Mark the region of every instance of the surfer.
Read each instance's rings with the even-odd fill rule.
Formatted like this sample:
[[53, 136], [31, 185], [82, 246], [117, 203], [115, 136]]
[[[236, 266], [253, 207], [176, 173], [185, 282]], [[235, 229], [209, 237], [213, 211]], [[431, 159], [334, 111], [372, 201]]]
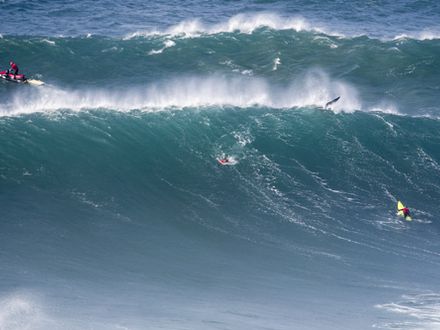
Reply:
[[225, 155], [221, 158], [217, 158], [217, 161], [222, 165], [224, 165], [233, 164], [230, 159], [229, 156]]
[[340, 98], [340, 96], [338, 96], [338, 97], [326, 103], [324, 107], [326, 109], [328, 109], [329, 106], [337, 102]]
[[401, 201], [398, 201], [397, 206], [397, 215], [404, 217], [405, 220], [410, 221], [412, 220], [410, 213], [409, 207], [408, 209]]
[[398, 211], [402, 211], [403, 212], [403, 216], [406, 218], [410, 216], [410, 211], [407, 207], [404, 207]]
[[220, 163], [228, 163], [229, 162], [229, 158], [226, 154], [220, 161], [222, 162]]

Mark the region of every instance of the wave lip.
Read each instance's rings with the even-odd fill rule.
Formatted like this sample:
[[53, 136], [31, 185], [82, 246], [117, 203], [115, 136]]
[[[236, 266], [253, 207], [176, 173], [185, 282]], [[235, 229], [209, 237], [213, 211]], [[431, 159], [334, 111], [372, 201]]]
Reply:
[[350, 28], [343, 25], [336, 29], [323, 24], [313, 22], [299, 15], [287, 17], [271, 12], [262, 12], [260, 13], [244, 13], [233, 16], [221, 22], [211, 24], [203, 22], [200, 18], [188, 19], [181, 21], [181, 22], [163, 29], [153, 28], [143, 30], [139, 30], [125, 35], [124, 39], [130, 39], [140, 37], [153, 37], [157, 36], [178, 37], [199, 37], [205, 35], [213, 35], [223, 33], [237, 33], [252, 34], [256, 29], [266, 28], [279, 31], [286, 30], [292, 30], [298, 32], [304, 31], [342, 38], [356, 38], [364, 36], [385, 41], [402, 39], [427, 40], [435, 40], [440, 39], [440, 32], [437, 27], [429, 28], [425, 28], [420, 31], [401, 30], [379, 35], [375, 32], [367, 29]]
[[412, 32], [404, 33], [397, 35], [392, 40], [411, 39], [423, 41], [428, 40], [435, 40], [440, 39], [440, 31], [437, 29], [425, 29], [419, 32]]
[[[206, 34], [207, 35], [237, 32], [249, 34], [260, 28], [266, 27], [275, 30], [282, 30], [307, 31], [325, 33], [324, 29], [317, 26], [313, 26], [304, 18], [299, 16], [295, 17], [286, 18], [274, 13], [265, 12], [254, 14], [239, 14], [234, 16], [223, 22], [211, 25], [205, 24], [199, 19], [185, 20], [177, 24], [163, 30], [154, 29], [143, 31], [139, 31], [129, 34], [124, 38], [128, 39], [138, 37], [147, 37], [160, 35], [194, 37]], [[335, 35], [341, 36], [339, 33]]]
[[169, 108], [176, 108], [222, 106], [231, 106], [243, 108], [258, 106], [273, 108], [322, 107], [331, 99], [341, 95], [341, 100], [334, 105], [331, 110], [335, 112], [351, 112], [362, 108], [356, 89], [343, 81], [332, 80], [327, 74], [320, 70], [312, 70], [303, 76], [296, 79], [286, 86], [275, 86], [265, 79], [252, 77], [238, 77], [230, 78], [219, 76], [176, 78], [172, 80], [151, 84], [145, 87], [130, 88], [122, 91], [100, 90], [65, 90], [54, 87], [41, 88], [31, 92], [25, 97], [21, 95], [14, 98], [10, 104], [0, 106], [0, 113], [7, 115], [65, 109], [75, 110], [101, 108], [126, 111], [133, 110], [153, 110]]

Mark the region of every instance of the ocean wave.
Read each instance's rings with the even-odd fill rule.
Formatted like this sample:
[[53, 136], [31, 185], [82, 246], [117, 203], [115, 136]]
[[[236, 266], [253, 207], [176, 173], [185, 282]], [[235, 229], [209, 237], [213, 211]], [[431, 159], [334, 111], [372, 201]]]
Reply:
[[330, 100], [338, 96], [342, 96], [340, 100], [331, 107], [333, 112], [350, 112], [361, 109], [361, 103], [356, 89], [348, 83], [330, 78], [327, 74], [320, 70], [312, 70], [285, 86], [273, 85], [268, 81], [262, 78], [248, 77], [238, 77], [230, 78], [223, 76], [196, 77], [178, 78], [157, 83], [153, 83], [143, 87], [135, 87], [120, 91], [96, 89], [92, 90], [70, 90], [53, 87], [48, 87], [29, 90], [27, 95], [20, 93], [15, 94], [10, 101], [0, 106], [0, 113], [7, 115], [65, 109], [76, 110], [102, 108], [126, 111], [138, 109], [145, 110], [154, 110], [168, 108], [223, 106], [245, 107], [260, 106], [274, 108], [323, 107]]
[[186, 20], [162, 30], [156, 29], [149, 29], [128, 34], [124, 38], [129, 39], [137, 37], [146, 37], [158, 35], [183, 36], [190, 37], [194, 37], [206, 34], [209, 35], [213, 34], [238, 32], [242, 33], [251, 34], [257, 29], [265, 27], [275, 30], [283, 30], [308, 31], [329, 34], [329, 35], [344, 36], [339, 33], [327, 31], [323, 27], [313, 25], [304, 18], [299, 16], [293, 17], [282, 17], [280, 14], [264, 12], [266, 13], [246, 14], [239, 14], [232, 17], [225, 21], [211, 25], [203, 22], [199, 18]]
[[162, 29], [154, 28], [149, 28], [129, 33], [124, 36], [124, 39], [130, 39], [140, 37], [169, 36], [174, 37], [199, 37], [205, 35], [213, 35], [223, 33], [237, 33], [252, 34], [257, 30], [262, 28], [266, 28], [279, 31], [284, 30], [292, 30], [298, 32], [305, 31], [334, 37], [347, 38], [351, 39], [354, 38], [364, 37], [386, 41], [402, 39], [427, 40], [433, 40], [440, 39], [440, 32], [437, 28], [429, 29], [427, 28], [420, 31], [403, 31], [400, 33], [388, 34], [380, 36], [362, 30], [344, 27], [330, 27], [325, 24], [313, 22], [301, 16], [297, 16], [285, 17], [278, 13], [266, 12], [260, 13], [245, 13], [236, 15], [218, 23], [206, 23], [201, 18], [186, 19], [176, 24]]

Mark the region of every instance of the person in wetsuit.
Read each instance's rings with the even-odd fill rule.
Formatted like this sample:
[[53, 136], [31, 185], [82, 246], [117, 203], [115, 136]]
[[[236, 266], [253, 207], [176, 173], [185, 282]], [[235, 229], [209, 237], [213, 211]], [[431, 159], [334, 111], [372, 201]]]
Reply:
[[15, 80], [17, 73], [18, 75], [19, 69], [16, 63], [14, 63], [11, 59], [10, 64], [10, 70], [9, 68], [8, 73], [12, 71], [13, 71], [14, 77]]
[[410, 212], [408, 208], [406, 207], [405, 207], [400, 210], [403, 212], [403, 215], [406, 219], [406, 217], [410, 216]]

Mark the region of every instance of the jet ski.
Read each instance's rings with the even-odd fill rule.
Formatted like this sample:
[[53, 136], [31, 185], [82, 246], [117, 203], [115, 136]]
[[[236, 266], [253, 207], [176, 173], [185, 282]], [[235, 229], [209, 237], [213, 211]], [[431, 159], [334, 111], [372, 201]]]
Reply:
[[15, 75], [6, 71], [0, 71], [0, 76], [1, 78], [12, 82], [20, 83], [24, 83], [28, 80], [27, 79], [24, 74], [19, 74]]
[[39, 86], [45, 84], [42, 81], [34, 79], [29, 79], [23, 74], [19, 74], [15, 75], [5, 70], [4, 71], [0, 71], [0, 78], [1, 78], [7, 81], [18, 83], [25, 83]]

